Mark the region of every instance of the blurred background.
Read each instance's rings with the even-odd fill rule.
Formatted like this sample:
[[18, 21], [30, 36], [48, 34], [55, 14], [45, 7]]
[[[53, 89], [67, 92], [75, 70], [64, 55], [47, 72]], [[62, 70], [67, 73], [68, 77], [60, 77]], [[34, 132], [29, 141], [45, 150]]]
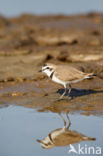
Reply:
[[1, 0], [0, 3], [0, 13], [4, 15], [5, 16], [16, 16], [23, 13], [43, 14], [76, 14], [92, 12], [103, 12], [103, 0], [42, 0], [44, 1], [40, 0]]

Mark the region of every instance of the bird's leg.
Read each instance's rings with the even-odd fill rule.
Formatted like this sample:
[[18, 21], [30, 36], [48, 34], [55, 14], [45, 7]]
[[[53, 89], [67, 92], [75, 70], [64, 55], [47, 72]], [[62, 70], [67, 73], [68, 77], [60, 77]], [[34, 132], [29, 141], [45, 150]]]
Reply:
[[64, 123], [64, 128], [66, 128], [66, 122], [60, 112], [59, 115], [63, 121]]
[[66, 116], [68, 120], [69, 126], [68, 124], [67, 128], [68, 130], [71, 125], [71, 122], [69, 117], [67, 112], [66, 115]]
[[65, 95], [67, 90], [66, 85], [64, 85], [64, 90], [65, 88], [64, 92], [60, 97], [60, 99], [62, 99], [64, 95]]
[[69, 85], [69, 92], [68, 93], [70, 97], [70, 93], [72, 88], [70, 84]]

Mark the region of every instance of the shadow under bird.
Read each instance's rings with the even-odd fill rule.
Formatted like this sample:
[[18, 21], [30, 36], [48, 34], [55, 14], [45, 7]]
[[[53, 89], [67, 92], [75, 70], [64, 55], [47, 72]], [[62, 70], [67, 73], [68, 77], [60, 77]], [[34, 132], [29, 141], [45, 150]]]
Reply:
[[68, 146], [69, 145], [77, 143], [83, 141], [92, 141], [97, 139], [89, 137], [88, 137], [78, 132], [73, 130], [69, 130], [69, 128], [71, 124], [68, 114], [66, 114], [69, 125], [68, 123], [67, 128], [66, 126], [66, 122], [61, 114], [59, 114], [59, 115], [63, 121], [64, 123], [64, 127], [62, 128], [57, 129], [50, 132], [45, 138], [41, 140], [37, 140], [37, 142], [39, 142], [42, 148], [46, 149], [50, 149], [54, 147]]
[[66, 93], [67, 87], [68, 84], [69, 86], [69, 92], [68, 92], [70, 96], [71, 89], [72, 89], [71, 85], [72, 83], [76, 83], [81, 81], [85, 79], [90, 79], [94, 77], [95, 76], [97, 75], [93, 73], [85, 73], [73, 67], [66, 65], [57, 65], [49, 63], [46, 63], [48, 64], [45, 64], [42, 66], [42, 70], [38, 71], [40, 72], [44, 72], [47, 76], [51, 78], [51, 80], [59, 84], [63, 85], [65, 89], [63, 94], [62, 94], [60, 98], [61, 100]]

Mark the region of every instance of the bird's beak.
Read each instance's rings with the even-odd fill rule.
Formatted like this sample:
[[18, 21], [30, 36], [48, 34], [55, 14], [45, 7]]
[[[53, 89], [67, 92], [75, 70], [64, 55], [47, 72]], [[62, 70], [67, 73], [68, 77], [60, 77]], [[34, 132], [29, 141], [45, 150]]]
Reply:
[[43, 141], [37, 139], [36, 141], [40, 143]]
[[37, 72], [42, 72], [42, 70], [40, 70]]

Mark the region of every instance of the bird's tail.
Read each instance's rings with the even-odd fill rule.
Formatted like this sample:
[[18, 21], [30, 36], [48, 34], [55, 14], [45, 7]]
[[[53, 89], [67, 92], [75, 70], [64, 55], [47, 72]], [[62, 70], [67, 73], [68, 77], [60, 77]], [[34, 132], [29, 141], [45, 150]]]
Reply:
[[93, 73], [88, 73], [90, 74], [86, 74], [85, 78], [87, 79], [91, 79], [95, 76], [97, 76], [97, 74]]
[[95, 141], [96, 139], [97, 138], [88, 137], [86, 136], [82, 138], [86, 141], [92, 140], [90, 141]]

